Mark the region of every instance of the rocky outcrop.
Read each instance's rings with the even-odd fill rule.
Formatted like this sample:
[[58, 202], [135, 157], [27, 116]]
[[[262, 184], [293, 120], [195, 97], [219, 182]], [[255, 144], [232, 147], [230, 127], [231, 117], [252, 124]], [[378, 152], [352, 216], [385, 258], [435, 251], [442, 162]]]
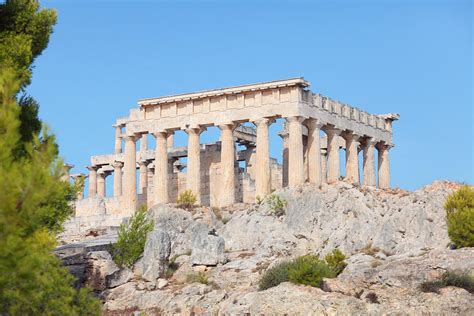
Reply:
[[202, 232], [198, 233], [193, 236], [192, 249], [191, 261], [193, 265], [198, 265], [215, 266], [220, 263], [225, 263], [226, 259], [224, 253], [225, 243], [223, 238], [215, 235], [213, 230], [208, 233]]
[[150, 282], [155, 282], [163, 273], [166, 269], [171, 251], [171, 241], [168, 233], [160, 229], [156, 229], [148, 234], [144, 250], [143, 256], [135, 265], [134, 271], [136, 276]]

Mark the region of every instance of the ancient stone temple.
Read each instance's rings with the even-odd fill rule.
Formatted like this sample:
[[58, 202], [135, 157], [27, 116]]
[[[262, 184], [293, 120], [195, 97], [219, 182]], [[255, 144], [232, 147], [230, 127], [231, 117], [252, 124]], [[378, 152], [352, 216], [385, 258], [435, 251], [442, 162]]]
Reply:
[[[302, 78], [291, 79], [139, 100], [137, 108], [131, 110], [128, 117], [117, 119], [115, 126], [115, 150], [113, 154], [92, 156], [88, 174], [89, 188], [88, 197], [77, 202], [76, 215], [86, 215], [101, 206], [107, 214], [127, 215], [133, 213], [140, 204], [151, 206], [160, 203], [175, 202], [180, 192], [189, 189], [196, 195], [199, 204], [222, 207], [238, 202], [254, 202], [257, 197], [263, 198], [274, 190], [284, 187], [297, 187], [307, 182], [317, 185], [323, 182], [332, 183], [341, 179], [358, 185], [361, 177], [359, 170], [359, 152], [362, 151], [363, 166], [362, 171], [363, 185], [385, 189], [390, 187], [390, 174], [389, 151], [392, 146], [392, 122], [400, 117], [396, 114], [375, 115], [310, 91], [308, 82]], [[282, 165], [270, 156], [270, 142], [269, 127], [277, 119], [284, 119], [283, 130], [278, 134], [283, 140]], [[220, 141], [213, 144], [201, 144], [199, 135], [211, 125], [220, 128]], [[173, 134], [179, 130], [185, 131], [188, 136], [187, 147], [174, 147]], [[106, 197], [105, 178], [113, 175], [113, 197]], [[345, 150], [345, 177], [341, 178], [341, 149]], [[148, 148], [148, 137], [155, 137], [156, 148]], [[85, 179], [86, 175], [72, 175], [77, 179]], [[378, 160], [374, 159], [376, 149], [378, 153]]]

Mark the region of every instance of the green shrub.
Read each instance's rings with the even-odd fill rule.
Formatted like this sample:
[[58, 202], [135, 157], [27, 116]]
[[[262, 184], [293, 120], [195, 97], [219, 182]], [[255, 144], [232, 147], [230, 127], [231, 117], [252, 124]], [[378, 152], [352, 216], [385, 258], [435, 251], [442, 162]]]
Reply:
[[335, 272], [331, 269], [327, 263], [321, 260], [316, 256], [311, 255], [307, 255], [295, 259], [292, 264], [288, 272], [288, 277], [290, 282], [297, 284], [309, 285], [315, 287], [321, 287], [322, 278], [333, 278], [336, 276]]
[[449, 195], [445, 203], [444, 207], [446, 211], [448, 231], [449, 237], [456, 247], [474, 247], [474, 188], [466, 185]]
[[206, 284], [207, 286], [208, 282], [209, 284], [207, 274], [203, 272], [191, 272], [187, 274], [187, 282], [192, 283], [197, 283]]
[[426, 281], [422, 283], [419, 287], [421, 291], [426, 292], [430, 292], [439, 293], [440, 289], [448, 286], [452, 286], [464, 289], [473, 294], [474, 294], [474, 279], [468, 272], [462, 272], [446, 271], [440, 279], [436, 280]]
[[285, 208], [287, 205], [287, 201], [276, 194], [271, 194], [266, 198], [266, 202], [268, 205], [270, 210], [273, 215], [280, 216], [285, 214]]
[[257, 195], [256, 198], [256, 204], [261, 205], [263, 202], [263, 198], [259, 195]]
[[289, 280], [288, 276], [288, 272], [291, 262], [287, 261], [283, 261], [266, 270], [259, 282], [259, 290], [265, 290], [272, 287], [279, 285], [281, 283], [286, 282]]
[[132, 267], [133, 265], [138, 259], [143, 252], [147, 235], [154, 227], [154, 221], [147, 218], [146, 213], [147, 215], [146, 209], [142, 207], [129, 219], [128, 223], [121, 223], [118, 234], [118, 241], [112, 248], [112, 252], [113, 258], [117, 265], [121, 267]]
[[187, 209], [191, 208], [191, 207], [196, 203], [197, 199], [195, 194], [193, 194], [192, 190], [185, 190], [184, 192], [180, 193], [180, 194], [177, 200], [177, 204], [181, 207]]
[[331, 253], [327, 254], [324, 259], [329, 266], [335, 273], [337, 275], [339, 275], [344, 269], [347, 265], [347, 264], [344, 260], [346, 259], [345, 255], [338, 249], [334, 249]]
[[306, 255], [294, 259], [290, 261], [283, 261], [268, 269], [265, 272], [262, 276], [259, 282], [259, 289], [264, 290], [278, 285], [284, 282], [291, 282], [297, 284], [309, 285], [315, 287], [320, 287], [323, 278], [333, 278], [336, 276], [336, 272], [324, 261], [313, 255]]

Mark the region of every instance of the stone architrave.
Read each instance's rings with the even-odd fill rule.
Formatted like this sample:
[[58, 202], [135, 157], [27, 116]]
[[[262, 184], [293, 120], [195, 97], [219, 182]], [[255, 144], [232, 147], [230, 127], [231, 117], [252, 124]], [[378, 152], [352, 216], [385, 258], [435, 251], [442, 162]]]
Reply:
[[125, 138], [125, 158], [123, 170], [124, 174], [123, 189], [122, 193], [125, 205], [124, 204], [125, 211], [131, 214], [135, 213], [137, 201], [137, 193], [136, 170], [136, 141], [137, 137], [133, 135], [127, 135]]
[[327, 144], [328, 158], [328, 168], [327, 183], [333, 183], [339, 181], [340, 175], [340, 160], [339, 145], [338, 138], [341, 133], [341, 130], [334, 128], [326, 128], [325, 131], [327, 135], [327, 139], [328, 145]]
[[221, 189], [222, 197], [219, 199], [221, 203], [221, 207], [232, 205], [235, 201], [235, 145], [234, 141], [233, 132], [236, 127], [236, 124], [232, 123], [225, 124], [219, 125], [221, 132], [221, 164], [220, 162], [221, 170]]
[[308, 178], [309, 182], [318, 185], [322, 184], [322, 175], [321, 154], [320, 133], [321, 123], [314, 119], [310, 119], [306, 121], [306, 125], [308, 129], [307, 159], [308, 161]]
[[382, 189], [386, 189], [390, 188], [390, 173], [389, 154], [390, 146], [384, 143], [379, 143], [378, 145], [377, 143], [378, 155], [378, 178], [379, 188]]
[[87, 168], [89, 171], [89, 198], [91, 198], [96, 197], [97, 193], [97, 173], [98, 167], [96, 166], [88, 166]]
[[375, 141], [371, 138], [366, 138], [363, 143], [363, 172], [364, 184], [365, 186], [376, 187], [375, 161], [374, 156], [374, 149]]
[[261, 198], [265, 197], [271, 193], [271, 176], [270, 163], [269, 140], [269, 126], [271, 123], [271, 119], [265, 118], [253, 122], [257, 128], [256, 137], [256, 165], [255, 188], [255, 196]]
[[296, 116], [294, 117], [289, 117], [287, 118], [289, 137], [289, 142], [288, 146], [289, 150], [289, 155], [288, 159], [289, 165], [289, 177], [288, 181], [289, 187], [293, 188], [304, 183], [305, 182], [304, 167], [304, 161], [302, 123], [304, 119], [303, 117]]

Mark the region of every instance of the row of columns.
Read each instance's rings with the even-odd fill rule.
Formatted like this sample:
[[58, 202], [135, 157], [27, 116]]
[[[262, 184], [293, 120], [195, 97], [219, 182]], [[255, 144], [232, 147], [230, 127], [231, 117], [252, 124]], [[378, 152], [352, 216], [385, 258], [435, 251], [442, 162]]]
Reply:
[[[358, 145], [360, 143], [363, 149], [363, 165], [364, 185], [376, 186], [374, 152], [376, 145], [379, 152], [378, 160], [379, 188], [388, 188], [390, 183], [388, 153], [389, 147], [381, 143], [377, 144], [370, 138], [362, 138], [348, 131], [342, 131], [333, 127], [324, 126], [317, 120], [295, 116], [286, 118], [288, 127], [288, 139], [284, 141], [288, 151], [283, 167], [288, 175], [288, 186], [295, 187], [304, 183], [307, 178], [310, 183], [319, 184], [326, 180], [330, 183], [340, 180], [339, 136], [346, 140], [346, 180], [353, 183], [359, 183]], [[123, 195], [127, 210], [133, 211], [137, 205], [136, 172], [136, 140], [141, 137], [140, 151], [148, 150], [146, 135], [122, 135], [121, 127], [117, 127], [116, 132], [115, 153], [122, 153], [122, 139], [125, 139], [124, 163], [114, 162], [114, 196]], [[256, 127], [256, 165], [255, 194], [262, 198], [271, 193], [271, 181], [269, 135], [269, 125], [275, 121], [271, 118], [263, 118], [253, 122]], [[153, 132], [156, 141], [155, 158], [154, 189], [153, 196], [147, 198], [155, 204], [169, 202], [169, 180], [168, 149], [173, 146], [173, 131]], [[235, 203], [235, 146], [233, 132], [238, 123], [231, 122], [219, 126], [221, 133], [221, 186], [225, 206]], [[200, 135], [204, 129], [199, 126], [184, 130], [188, 135], [187, 188], [195, 194], [199, 202], [201, 188]], [[97, 167], [91, 166], [89, 170], [89, 196], [105, 196], [105, 172], [97, 172]], [[141, 192], [147, 189], [148, 170], [146, 162], [139, 162]], [[321, 158], [320, 131], [322, 127], [327, 136], [327, 161]], [[303, 143], [303, 124], [308, 128], [308, 140], [305, 153]], [[305, 154], [307, 161], [307, 175], [305, 171]], [[323, 170], [327, 170], [327, 175], [323, 174]]]

